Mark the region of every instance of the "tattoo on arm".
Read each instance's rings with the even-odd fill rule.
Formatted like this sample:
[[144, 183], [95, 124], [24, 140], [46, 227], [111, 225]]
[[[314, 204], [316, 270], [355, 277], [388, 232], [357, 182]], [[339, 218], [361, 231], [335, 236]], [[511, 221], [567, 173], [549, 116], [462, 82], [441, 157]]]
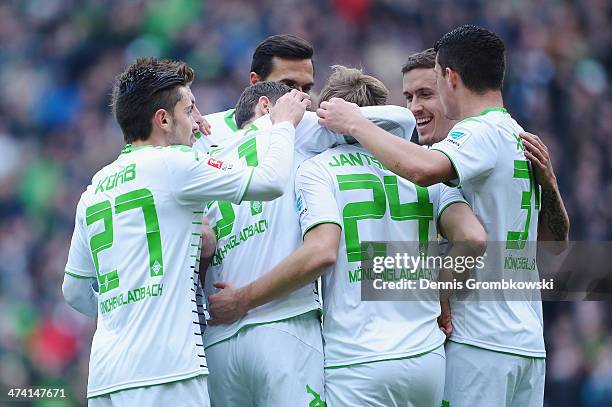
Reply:
[[557, 190], [546, 189], [542, 189], [542, 193], [541, 197], [542, 201], [542, 209], [541, 214], [544, 225], [549, 230], [556, 241], [564, 241], [567, 237], [569, 229], [569, 220], [562, 201], [560, 194]]

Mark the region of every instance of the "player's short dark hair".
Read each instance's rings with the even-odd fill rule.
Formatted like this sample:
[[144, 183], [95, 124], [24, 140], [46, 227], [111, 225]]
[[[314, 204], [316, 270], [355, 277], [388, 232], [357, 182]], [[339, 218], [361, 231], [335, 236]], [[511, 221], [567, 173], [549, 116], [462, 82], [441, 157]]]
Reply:
[[175, 69], [178, 74], [184, 78], [188, 86], [194, 81], [195, 77], [195, 73], [193, 69], [186, 62], [178, 60], [161, 60], [160, 63], [162, 64], [166, 64], [169, 70]]
[[463, 25], [445, 34], [441, 39], [436, 42], [434, 49], [437, 53], [437, 62], [441, 66], [444, 76], [446, 67], [449, 67], [458, 73], [466, 87], [472, 91], [480, 93], [490, 90], [502, 90], [505, 70], [505, 47], [503, 41], [494, 33], [484, 28], [472, 25]]
[[429, 48], [429, 49], [416, 53], [410, 55], [405, 63], [402, 68], [402, 74], [406, 74], [408, 72], [414, 69], [433, 69], [435, 66], [436, 52], [433, 48]]
[[349, 68], [341, 65], [334, 65], [330, 76], [320, 95], [320, 101], [327, 101], [333, 97], [337, 97], [356, 104], [360, 106], [369, 106], [382, 105], [386, 104], [389, 91], [382, 82], [376, 78], [372, 76], [364, 74], [362, 70], [353, 68]]
[[244, 89], [236, 105], [235, 110], [234, 117], [238, 128], [241, 129], [245, 123], [252, 119], [255, 113], [255, 108], [261, 96], [265, 96], [269, 99], [271, 103], [275, 103], [281, 96], [293, 90], [288, 86], [284, 84], [275, 82], [259, 82]]
[[186, 64], [182, 65], [176, 62], [149, 58], [140, 58], [115, 78], [112, 92], [111, 105], [116, 119], [123, 133], [126, 144], [139, 140], [147, 140], [152, 130], [151, 120], [155, 112], [160, 109], [164, 109], [172, 113], [176, 104], [181, 98], [180, 87], [188, 85], [193, 78], [193, 70]]
[[[314, 51], [313, 47], [308, 41], [296, 36], [285, 34], [274, 35], [267, 38], [257, 46], [252, 57], [251, 72], [256, 72], [263, 82], [269, 76], [273, 68], [272, 58], [276, 57], [285, 59], [298, 60], [312, 59]], [[313, 65], [313, 73], [314, 71], [314, 63]]]

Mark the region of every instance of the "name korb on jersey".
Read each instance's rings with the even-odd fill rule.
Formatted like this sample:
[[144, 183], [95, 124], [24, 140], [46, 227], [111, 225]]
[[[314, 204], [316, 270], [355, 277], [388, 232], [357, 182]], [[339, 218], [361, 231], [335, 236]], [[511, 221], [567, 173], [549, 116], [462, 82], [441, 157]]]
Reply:
[[108, 191], [124, 183], [134, 180], [136, 177], [136, 164], [130, 164], [123, 169], [111, 175], [104, 178], [100, 179], [95, 190], [94, 194], [101, 192]]
[[[199, 257], [204, 202], [222, 198], [237, 202], [243, 195], [252, 171], [223, 171], [224, 165], [210, 166], [203, 155], [185, 146], [157, 147], [148, 145], [134, 148], [127, 146], [117, 159], [98, 172], [79, 200], [75, 218], [75, 226], [65, 272], [83, 278], [97, 278], [99, 287], [98, 306], [98, 325], [92, 341], [87, 396], [94, 397], [137, 386], [147, 386], [192, 378], [209, 373], [202, 352], [202, 331], [198, 318], [197, 294], [194, 285]], [[160, 341], [160, 335], [164, 339], [169, 331], [171, 339]], [[154, 355], [150, 353], [151, 347], [160, 350]]]

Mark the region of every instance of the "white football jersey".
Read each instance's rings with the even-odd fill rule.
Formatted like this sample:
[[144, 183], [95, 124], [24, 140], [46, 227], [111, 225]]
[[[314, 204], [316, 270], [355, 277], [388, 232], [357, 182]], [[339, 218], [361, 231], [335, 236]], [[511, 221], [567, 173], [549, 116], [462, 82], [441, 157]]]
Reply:
[[87, 396], [92, 397], [130, 388], [154, 385], [190, 378], [208, 373], [204, 356], [202, 335], [196, 305], [196, 291], [203, 209], [207, 200], [229, 199], [238, 204], [245, 193], [252, 169], [238, 165], [219, 166], [217, 162], [186, 146], [159, 147], [147, 146], [133, 148], [127, 145], [118, 158], [95, 175], [78, 203], [73, 236], [65, 272], [79, 278], [96, 278], [99, 285], [99, 298], [97, 328], [92, 341]]
[[234, 116], [236, 110], [232, 108], [226, 111], [208, 114], [203, 117], [205, 118], [211, 126], [211, 134], [208, 136], [202, 135], [198, 137], [194, 146], [199, 145], [201, 149], [207, 149], [214, 145], [222, 145], [227, 140], [231, 140], [233, 136], [238, 130]]
[[[463, 120], [453, 127], [446, 139], [432, 146], [432, 150], [437, 150], [448, 156], [459, 177], [451, 183], [460, 186], [463, 194], [487, 232], [489, 244], [487, 250], [485, 270], [475, 273], [476, 279], [496, 279], [537, 280], [536, 249], [538, 218], [540, 203], [540, 190], [534, 179], [531, 165], [525, 157], [519, 134], [523, 130], [502, 107], [484, 110], [481, 115]], [[545, 357], [541, 300], [536, 295], [521, 301], [514, 298], [497, 301], [481, 300], [485, 292], [474, 291], [460, 301], [452, 301], [453, 329], [451, 340], [492, 350], [534, 357]], [[521, 259], [520, 265], [510, 259]]]
[[[302, 245], [300, 227], [295, 206], [293, 177], [283, 196], [271, 202], [246, 202], [236, 205], [226, 202], [213, 202], [209, 204], [207, 214], [212, 228], [217, 237], [217, 248], [207, 272], [205, 292], [206, 297], [218, 291], [211, 285], [216, 281], [230, 282], [238, 287], [246, 285], [265, 274]], [[207, 326], [204, 335], [206, 348], [232, 336], [245, 326], [276, 321], [296, 316], [320, 307], [314, 283], [297, 290], [291, 294], [249, 311], [245, 317], [231, 324], [212, 326]], [[208, 150], [209, 155], [224, 161], [242, 160], [249, 166], [257, 166], [258, 155], [267, 150], [270, 140], [266, 130], [272, 125], [267, 115], [258, 119], [246, 129], [236, 132], [220, 146]], [[304, 160], [335, 145], [346, 142], [345, 138], [318, 125], [318, 119], [315, 113], [307, 111], [296, 129], [294, 169]], [[389, 129], [399, 136], [409, 138], [414, 127], [414, 117], [407, 109], [397, 106], [374, 106], [361, 108], [364, 115], [377, 124]], [[207, 152], [205, 145], [198, 143], [193, 146]]]
[[[326, 369], [361, 363], [414, 356], [431, 351], [444, 343], [445, 337], [437, 325], [440, 308], [438, 300], [416, 301], [361, 301], [361, 280], [375, 280], [374, 273], [361, 268], [361, 261], [373, 254], [362, 251], [361, 241], [400, 241], [425, 243], [436, 241], [436, 221], [446, 207], [455, 202], [465, 202], [458, 190], [440, 184], [427, 188], [421, 187], [396, 176], [360, 145], [341, 145], [303, 162], [296, 175], [295, 187], [301, 227], [304, 234], [317, 225], [324, 223], [337, 223], [342, 229], [337, 263], [323, 273], [323, 332]], [[422, 273], [412, 273], [414, 278], [436, 279], [426, 271]], [[380, 255], [380, 248], [375, 248], [374, 253]]]

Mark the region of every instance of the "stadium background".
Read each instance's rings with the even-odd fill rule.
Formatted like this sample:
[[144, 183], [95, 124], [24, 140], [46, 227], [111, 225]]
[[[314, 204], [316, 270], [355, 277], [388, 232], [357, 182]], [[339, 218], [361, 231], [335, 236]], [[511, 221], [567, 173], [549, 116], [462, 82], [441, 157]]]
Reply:
[[[391, 103], [403, 105], [400, 68], [408, 54], [431, 46], [445, 31], [466, 22], [481, 24], [499, 33], [507, 44], [509, 64], [505, 88], [506, 103], [513, 116], [527, 129], [541, 136], [552, 152], [559, 183], [572, 221], [570, 237], [574, 240], [612, 240], [612, 91], [609, 83], [612, 71], [612, 3], [607, 0], [560, 1], [552, 0], [514, 0], [501, 3], [472, 0], [447, 0], [223, 1], [172, 0], [146, 1], [8, 0], [0, 5], [0, 388], [30, 385], [66, 386], [73, 398], [66, 406], [83, 404], [93, 322], [71, 310], [63, 301], [60, 289], [77, 200], [94, 173], [117, 156], [123, 139], [108, 109], [111, 78], [139, 55], [153, 55], [184, 59], [197, 69], [194, 91], [201, 112], [214, 112], [231, 107], [247, 83], [251, 54], [256, 44], [270, 34], [291, 33], [306, 38], [315, 45], [316, 90], [320, 90], [334, 62], [362, 68], [383, 80], [391, 91]], [[612, 310], [610, 302], [545, 303], [545, 332], [548, 350], [546, 399], [548, 406], [612, 406]]]

